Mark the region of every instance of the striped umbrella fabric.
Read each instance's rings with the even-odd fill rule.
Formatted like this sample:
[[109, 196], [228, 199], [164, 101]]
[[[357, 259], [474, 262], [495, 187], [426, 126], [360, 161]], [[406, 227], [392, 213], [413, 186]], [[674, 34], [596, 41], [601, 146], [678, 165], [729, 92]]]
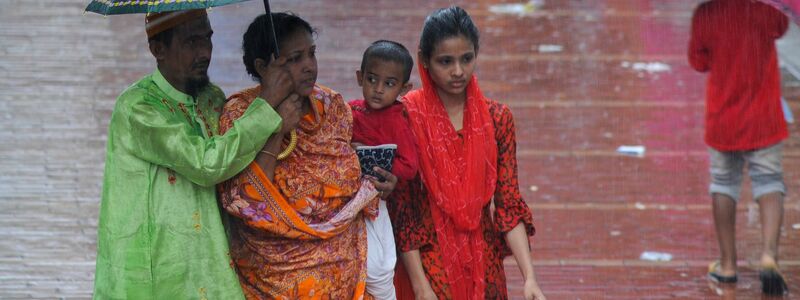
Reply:
[[147, 14], [151, 13], [197, 9], [207, 9], [212, 7], [221, 6], [234, 3], [243, 2], [249, 0], [94, 0], [86, 7], [85, 11], [92, 12], [104, 15], [125, 14], [133, 14], [142, 13]]

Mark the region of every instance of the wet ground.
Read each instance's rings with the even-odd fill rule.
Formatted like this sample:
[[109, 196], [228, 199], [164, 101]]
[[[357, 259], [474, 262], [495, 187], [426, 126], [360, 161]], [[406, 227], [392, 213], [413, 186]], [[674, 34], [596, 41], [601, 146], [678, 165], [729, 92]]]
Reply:
[[[757, 207], [748, 196], [739, 205], [737, 240], [741, 268], [739, 285], [712, 290], [704, 278], [707, 263], [718, 256], [708, 196], [707, 153], [703, 142], [704, 76], [689, 69], [685, 54], [694, 0], [656, 1], [621, 0], [573, 1], [540, 0], [521, 5], [478, 0], [463, 5], [477, 22], [482, 34], [478, 73], [485, 94], [510, 106], [516, 118], [521, 190], [534, 212], [537, 233], [532, 241], [537, 277], [549, 299], [714, 299], [719, 292], [729, 299], [759, 299], [757, 275], [760, 239]], [[97, 219], [107, 125], [116, 94], [155, 67], [146, 46], [142, 16], [114, 16], [82, 15], [85, 1], [38, 1], [6, 0], [0, 13], [0, 200], [0, 298], [90, 298], [93, 278]], [[283, 1], [272, 1], [273, 10], [293, 10], [318, 29], [319, 82], [340, 91], [347, 99], [360, 96], [354, 77], [363, 49], [375, 39], [394, 39], [415, 50], [424, 16], [435, 8], [450, 5], [441, 1]], [[244, 28], [262, 7], [258, 0], [248, 3], [213, 9], [210, 16], [215, 32], [211, 77], [228, 94], [254, 83], [244, 74], [239, 47]], [[795, 122], [784, 151], [785, 180], [789, 189], [781, 248], [781, 264], [796, 298], [800, 295], [800, 133]], [[800, 113], [800, 83], [785, 71], [783, 91], [797, 117]], [[513, 260], [506, 260], [511, 297], [520, 297], [521, 278]], [[619, 145], [641, 145], [647, 148], [642, 157], [622, 156], [615, 151]], [[660, 262], [640, 259], [644, 251], [670, 254], [670, 261]], [[800, 52], [784, 54], [796, 58]]]

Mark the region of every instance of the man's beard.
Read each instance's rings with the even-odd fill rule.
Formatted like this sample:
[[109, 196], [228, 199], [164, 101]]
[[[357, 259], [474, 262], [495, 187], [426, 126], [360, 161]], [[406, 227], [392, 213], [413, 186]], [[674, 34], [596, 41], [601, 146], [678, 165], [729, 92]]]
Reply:
[[209, 78], [207, 74], [203, 74], [198, 78], [190, 78], [186, 81], [185, 85], [185, 89], [189, 95], [196, 98], [200, 91], [201, 91], [209, 85]]

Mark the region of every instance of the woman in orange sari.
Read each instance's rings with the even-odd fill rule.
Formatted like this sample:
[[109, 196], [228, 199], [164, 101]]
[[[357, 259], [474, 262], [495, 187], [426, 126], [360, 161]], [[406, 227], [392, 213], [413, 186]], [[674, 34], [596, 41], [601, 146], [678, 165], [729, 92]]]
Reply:
[[[220, 187], [222, 207], [230, 214], [231, 256], [247, 299], [362, 299], [365, 295], [367, 241], [363, 215], [373, 213], [377, 206], [378, 188], [389, 193], [394, 183], [375, 183], [361, 179], [358, 159], [350, 144], [352, 133], [352, 116], [349, 107], [339, 94], [328, 88], [316, 84], [317, 66], [312, 27], [298, 16], [274, 12], [272, 16], [281, 56], [268, 63], [274, 51], [265, 38], [266, 14], [256, 18], [245, 33], [243, 42], [244, 60], [248, 73], [266, 84], [245, 90], [231, 96], [223, 111], [220, 122], [222, 132], [235, 125], [232, 121], [245, 114], [251, 102], [264, 99], [277, 109], [283, 120], [281, 131], [269, 139], [260, 154], [244, 171]], [[287, 141], [296, 133], [296, 143]], [[289, 86], [291, 91], [280, 94]]]

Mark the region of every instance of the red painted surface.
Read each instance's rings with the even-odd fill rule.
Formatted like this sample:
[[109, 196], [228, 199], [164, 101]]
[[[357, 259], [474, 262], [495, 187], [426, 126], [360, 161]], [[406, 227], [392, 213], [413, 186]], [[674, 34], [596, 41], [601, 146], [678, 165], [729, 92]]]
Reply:
[[[463, 6], [474, 16], [483, 36], [477, 65], [483, 91], [490, 97], [509, 104], [516, 118], [521, 191], [533, 210], [538, 233], [531, 239], [538, 280], [549, 299], [713, 299], [717, 297], [705, 280], [706, 265], [718, 256], [708, 193], [708, 157], [702, 142], [705, 76], [690, 70], [686, 58], [691, 14], [697, 0], [545, 0], [523, 16], [490, 13], [497, 1], [471, 1]], [[115, 97], [128, 85], [153, 70], [154, 62], [146, 47], [142, 16], [111, 16], [81, 15], [85, 3], [49, 0], [8, 2], [0, 12], [0, 229], [0, 298], [90, 298], [93, 280], [97, 214], [101, 188], [106, 128]], [[319, 82], [341, 92], [348, 99], [360, 97], [354, 74], [364, 49], [374, 40], [392, 38], [415, 50], [425, 15], [435, 8], [449, 5], [450, 1], [279, 1], [271, 1], [273, 10], [292, 10], [318, 28]], [[211, 10], [210, 17], [215, 33], [210, 77], [228, 94], [255, 83], [246, 76], [241, 60], [241, 35], [246, 26], [263, 8], [258, 0]], [[780, 257], [795, 299], [800, 292], [800, 230], [791, 227], [800, 223], [800, 127], [797, 123], [790, 126], [791, 137], [786, 141], [784, 167], [788, 192]], [[739, 204], [737, 242], [741, 267], [739, 285], [724, 290], [726, 298], [759, 299], [756, 261], [761, 247], [757, 209], [748, 195]], [[784, 74], [783, 94], [800, 117], [800, 83]], [[521, 277], [513, 259], [506, 260], [511, 298], [520, 298]], [[638, 260], [643, 251], [672, 253], [672, 262], [657, 263]], [[621, 156], [614, 152], [619, 145], [645, 145], [644, 157]], [[669, 71], [649, 72], [635, 69], [637, 63], [669, 67]], [[540, 52], [542, 45], [562, 46], [559, 52]]]

